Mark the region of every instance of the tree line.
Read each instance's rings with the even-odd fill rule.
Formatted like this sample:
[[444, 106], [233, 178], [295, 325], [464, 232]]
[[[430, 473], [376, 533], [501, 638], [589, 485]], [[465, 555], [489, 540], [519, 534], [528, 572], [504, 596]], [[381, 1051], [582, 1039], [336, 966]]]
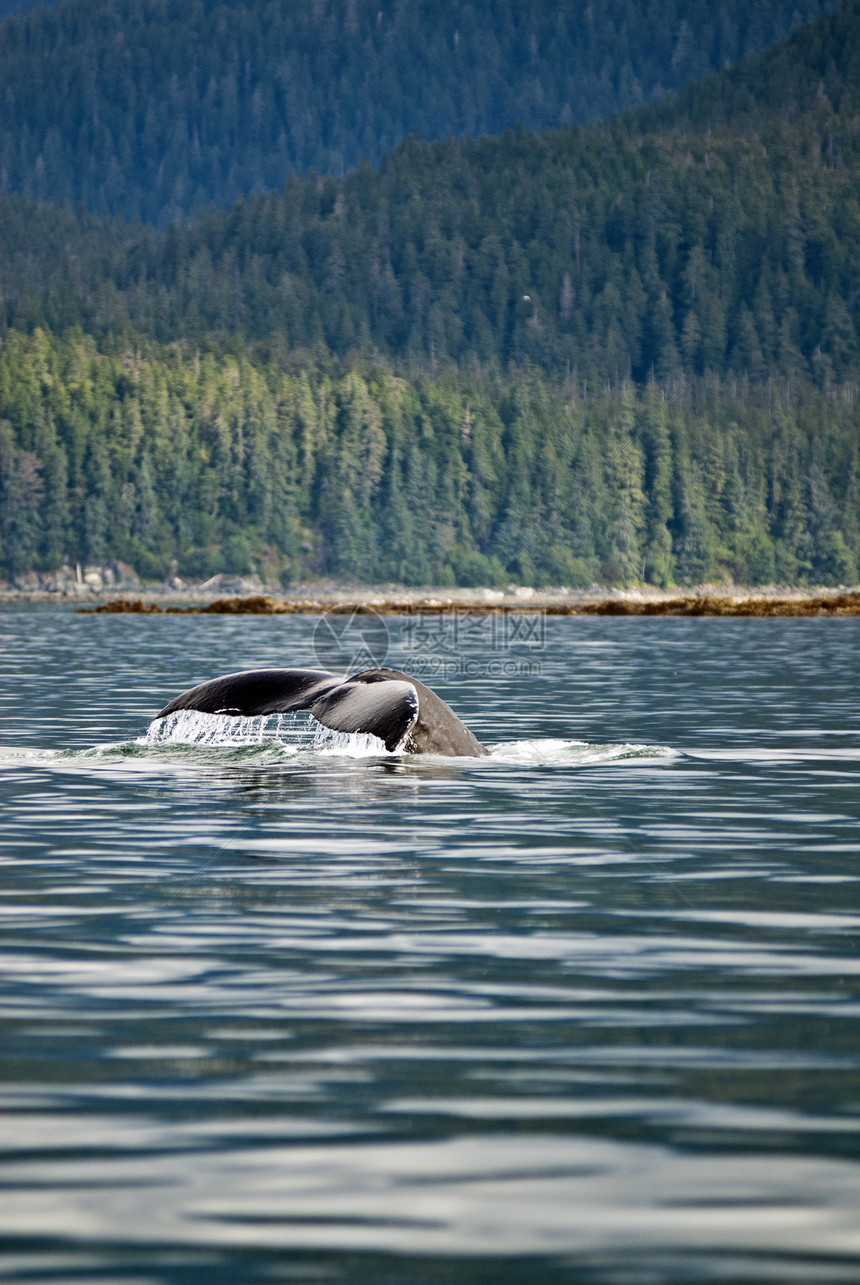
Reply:
[[100, 348], [82, 333], [61, 339], [39, 329], [30, 336], [10, 331], [0, 343], [0, 566], [7, 577], [73, 563], [124, 560], [149, 579], [256, 570], [283, 584], [320, 575], [356, 582], [493, 584], [694, 583], [728, 575], [741, 582], [844, 583], [856, 581], [860, 540], [860, 473], [855, 408], [847, 395], [809, 390], [799, 399], [784, 380], [741, 399], [716, 380], [669, 399], [655, 384], [583, 393], [578, 385], [559, 386], [528, 366], [514, 375], [425, 372], [407, 380], [380, 362], [330, 360], [287, 372], [280, 364], [141, 342]]

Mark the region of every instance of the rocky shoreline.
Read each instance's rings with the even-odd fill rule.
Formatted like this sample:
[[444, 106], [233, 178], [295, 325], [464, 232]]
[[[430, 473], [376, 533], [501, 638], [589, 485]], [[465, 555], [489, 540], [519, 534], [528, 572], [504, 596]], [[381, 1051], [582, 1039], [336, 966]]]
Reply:
[[177, 578], [165, 583], [142, 585], [132, 568], [118, 562], [96, 567], [65, 567], [56, 573], [29, 573], [12, 583], [0, 581], [0, 603], [75, 603], [81, 611], [115, 614], [309, 614], [367, 612], [386, 614], [436, 614], [446, 612], [513, 614], [650, 616], [860, 616], [860, 588], [762, 586], [750, 587], [721, 583], [663, 589], [652, 586], [617, 588], [595, 585], [588, 588], [534, 588], [512, 585], [505, 588], [408, 588], [396, 585], [346, 586], [324, 582], [286, 587], [267, 586], [255, 576], [217, 575], [201, 583], [187, 583]]
[[165, 605], [142, 599], [114, 599], [94, 607], [77, 608], [79, 612], [94, 614], [218, 614], [245, 615], [318, 614], [514, 614], [636, 616], [744, 616], [768, 617], [860, 615], [860, 591], [836, 592], [826, 595], [783, 597], [711, 595], [707, 594], [644, 600], [629, 596], [593, 601], [560, 601], [550, 594], [537, 592], [527, 600], [507, 602], [442, 597], [372, 598], [349, 596], [342, 601], [308, 598], [278, 600], [264, 595], [222, 598], [207, 604]]

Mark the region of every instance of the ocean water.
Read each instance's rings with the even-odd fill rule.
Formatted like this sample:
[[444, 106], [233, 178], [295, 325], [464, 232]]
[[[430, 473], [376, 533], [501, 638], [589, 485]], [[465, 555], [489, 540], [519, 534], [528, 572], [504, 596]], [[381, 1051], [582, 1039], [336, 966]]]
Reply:
[[[83, 616], [63, 607], [8, 606], [0, 610], [0, 986], [2, 990], [1, 1275], [12, 1282], [299, 1282], [395, 1285], [521, 1283], [855, 1282], [860, 1280], [860, 620], [536, 619], [513, 636], [499, 622], [356, 621], [334, 638], [313, 618]], [[243, 667], [338, 665], [338, 647], [419, 671], [492, 750], [484, 760], [387, 756], [371, 738], [336, 737], [300, 716], [262, 721], [186, 715], [151, 725], [158, 708], [193, 682]]]

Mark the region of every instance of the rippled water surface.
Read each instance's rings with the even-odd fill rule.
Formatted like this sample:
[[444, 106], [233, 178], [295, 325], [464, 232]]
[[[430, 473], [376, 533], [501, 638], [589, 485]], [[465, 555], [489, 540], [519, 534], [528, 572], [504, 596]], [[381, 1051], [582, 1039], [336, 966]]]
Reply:
[[[408, 759], [316, 731], [306, 720], [149, 722], [170, 696], [200, 680], [241, 667], [317, 665], [313, 618], [87, 617], [53, 606], [0, 610], [0, 751], [3, 1033], [1, 1271], [13, 1282], [310, 1282], [391, 1285], [592, 1282], [856, 1282], [860, 1277], [860, 729], [857, 620], [548, 620], [545, 641], [498, 650], [479, 629], [461, 639], [462, 676], [426, 677], [493, 751], [483, 760]], [[389, 661], [408, 669], [415, 638], [392, 619]]]

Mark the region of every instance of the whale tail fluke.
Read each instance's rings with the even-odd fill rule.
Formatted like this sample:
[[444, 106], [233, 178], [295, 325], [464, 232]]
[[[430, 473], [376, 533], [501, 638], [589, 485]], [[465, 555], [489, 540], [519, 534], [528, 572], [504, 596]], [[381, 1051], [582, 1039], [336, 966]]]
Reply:
[[389, 751], [400, 748], [418, 717], [418, 695], [412, 683], [397, 680], [371, 684], [342, 678], [324, 671], [287, 669], [248, 671], [226, 675], [201, 684], [179, 695], [162, 709], [157, 717], [162, 718], [181, 710], [196, 710], [206, 713], [249, 717], [304, 710], [309, 710], [320, 723], [332, 730], [373, 734], [383, 741]]
[[399, 669], [370, 669], [346, 679], [320, 669], [247, 669], [241, 673], [230, 673], [192, 687], [166, 705], [156, 717], [163, 718], [182, 709], [198, 709], [203, 713], [252, 717], [308, 709], [322, 725], [336, 731], [368, 732], [383, 741], [385, 749], [417, 754], [445, 754], [450, 757], [481, 757], [487, 751], [435, 692]]
[[309, 707], [314, 717], [325, 726], [337, 731], [371, 733], [384, 742], [387, 750], [408, 749], [410, 745], [410, 735], [419, 716], [419, 697], [412, 683], [393, 680], [371, 685], [351, 680], [342, 683], [318, 698]]
[[268, 669], [234, 673], [212, 679], [182, 693], [166, 705], [156, 717], [161, 718], [180, 710], [197, 710], [201, 712], [246, 716], [259, 716], [308, 708], [318, 696], [338, 685], [342, 680], [327, 672], [304, 669]]
[[201, 684], [179, 695], [159, 712], [158, 719], [181, 710], [238, 716], [258, 716], [308, 709], [322, 725], [337, 731], [377, 735], [389, 751], [400, 750], [413, 753], [434, 753], [450, 756], [483, 756], [486, 750], [441, 698], [417, 680], [397, 670], [371, 669], [347, 679], [322, 671], [302, 669], [269, 669], [229, 674]]

